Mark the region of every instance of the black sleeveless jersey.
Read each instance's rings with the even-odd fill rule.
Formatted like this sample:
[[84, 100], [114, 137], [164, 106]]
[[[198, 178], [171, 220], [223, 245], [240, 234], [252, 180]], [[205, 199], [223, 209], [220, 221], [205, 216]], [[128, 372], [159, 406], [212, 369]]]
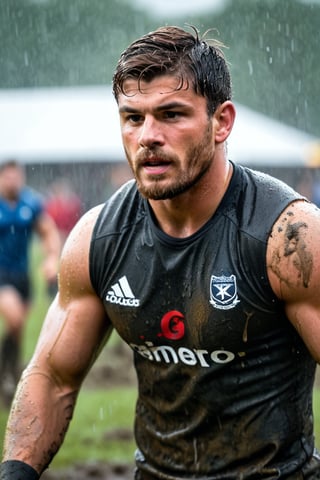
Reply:
[[138, 448], [136, 458], [140, 478], [172, 480], [183, 479], [235, 479], [320, 478], [320, 460], [314, 450], [312, 402], [312, 391], [316, 364], [285, 315], [282, 303], [276, 298], [269, 284], [266, 269], [266, 244], [274, 222], [289, 203], [301, 197], [284, 183], [263, 174], [235, 165], [230, 185], [213, 217], [196, 233], [186, 238], [172, 238], [158, 228], [147, 201], [138, 193], [134, 180], [127, 183], [107, 201], [95, 225], [90, 250], [90, 272], [92, 283], [115, 329], [133, 350], [138, 382], [138, 397], [136, 409], [135, 435]]

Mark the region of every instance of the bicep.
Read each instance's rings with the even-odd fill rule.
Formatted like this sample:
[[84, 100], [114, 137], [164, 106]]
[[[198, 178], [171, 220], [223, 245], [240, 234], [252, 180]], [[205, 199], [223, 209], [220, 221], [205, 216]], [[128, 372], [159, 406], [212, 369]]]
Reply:
[[275, 224], [268, 242], [267, 263], [270, 282], [272, 287], [276, 294], [284, 303], [287, 316], [298, 332], [316, 361], [320, 364], [320, 294], [319, 290], [320, 280], [320, 211], [314, 205], [304, 202], [295, 202], [283, 213]]
[[89, 248], [93, 223], [89, 216], [76, 227], [69, 238], [64, 248], [61, 258], [59, 276], [59, 290], [47, 313], [38, 342], [34, 357], [34, 361], [60, 382], [79, 384], [96, 358], [111, 331], [111, 325], [108, 319], [102, 302], [93, 289], [90, 281], [89, 268]]
[[320, 364], [320, 306], [310, 304], [310, 302], [304, 302], [291, 302], [286, 304], [286, 313], [288, 318], [294, 326], [311, 354], [317, 363]]

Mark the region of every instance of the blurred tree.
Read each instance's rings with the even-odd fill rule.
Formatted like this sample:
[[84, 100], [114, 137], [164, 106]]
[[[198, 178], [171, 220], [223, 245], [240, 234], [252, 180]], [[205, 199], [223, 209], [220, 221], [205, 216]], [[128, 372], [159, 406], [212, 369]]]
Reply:
[[[163, 23], [170, 23], [170, 18], [149, 17], [147, 13], [128, 0], [0, 0], [0, 88], [110, 84], [114, 68], [120, 52], [135, 38]], [[185, 16], [179, 22], [175, 17], [174, 22], [183, 26], [187, 23], [195, 25], [202, 32], [210, 28], [216, 28], [221, 34], [217, 37], [230, 47], [226, 53], [231, 65], [234, 87], [234, 99], [252, 108], [320, 137], [319, 107], [320, 91], [320, 65], [318, 61], [318, 46], [320, 42], [320, 5], [300, 0], [230, 0], [223, 11], [213, 14]]]
[[320, 68], [318, 49], [320, 42], [320, 4], [293, 0], [248, 0], [241, 2], [233, 0], [222, 13], [198, 19], [207, 28], [214, 26], [221, 32], [219, 37], [229, 48], [226, 53], [231, 65], [234, 87], [234, 98], [244, 104], [277, 119], [314, 134], [320, 136], [319, 110], [320, 104], [320, 84], [319, 80]]
[[147, 16], [140, 11], [134, 10], [127, 0], [110, 0], [106, 1], [96, 0], [0, 0], [0, 87], [5, 88], [51, 86], [86, 85], [110, 83], [115, 65], [120, 52], [135, 36], [139, 36], [149, 28], [151, 23]]

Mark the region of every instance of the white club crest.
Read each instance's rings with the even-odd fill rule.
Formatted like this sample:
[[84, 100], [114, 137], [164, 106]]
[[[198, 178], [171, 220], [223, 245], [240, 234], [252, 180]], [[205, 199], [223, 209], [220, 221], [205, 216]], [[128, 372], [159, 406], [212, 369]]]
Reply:
[[233, 308], [240, 302], [237, 295], [237, 288], [236, 279], [235, 275], [225, 276], [218, 276], [212, 275], [210, 283], [210, 303], [214, 308], [221, 309], [225, 310]]

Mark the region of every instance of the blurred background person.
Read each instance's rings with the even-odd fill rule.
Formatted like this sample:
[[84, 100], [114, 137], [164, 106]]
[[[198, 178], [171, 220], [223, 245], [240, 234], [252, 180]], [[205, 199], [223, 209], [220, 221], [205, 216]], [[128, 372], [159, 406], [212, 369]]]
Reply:
[[[61, 245], [63, 245], [68, 235], [82, 214], [83, 213], [82, 203], [79, 195], [75, 193], [69, 181], [60, 177], [49, 186], [49, 193], [46, 200], [45, 209], [46, 211], [53, 220], [59, 232]], [[55, 280], [47, 283], [47, 293], [52, 298], [56, 295], [58, 287], [57, 286], [57, 278]]]
[[83, 213], [81, 198], [79, 196], [74, 190], [69, 181], [65, 179], [58, 179], [52, 183], [49, 188], [49, 195], [46, 204], [46, 211], [54, 221], [59, 231], [62, 244], [63, 244], [66, 238], [75, 224]]
[[25, 172], [23, 166], [13, 159], [0, 163], [0, 315], [2, 336], [0, 346], [0, 392], [2, 399], [6, 405], [10, 405], [21, 370], [21, 351], [23, 330], [30, 306], [31, 294], [31, 284], [29, 250], [34, 233], [38, 234], [44, 253], [42, 272], [47, 283], [56, 282], [59, 255], [61, 250], [59, 233], [53, 221], [45, 211], [44, 204], [40, 195], [25, 184]]

